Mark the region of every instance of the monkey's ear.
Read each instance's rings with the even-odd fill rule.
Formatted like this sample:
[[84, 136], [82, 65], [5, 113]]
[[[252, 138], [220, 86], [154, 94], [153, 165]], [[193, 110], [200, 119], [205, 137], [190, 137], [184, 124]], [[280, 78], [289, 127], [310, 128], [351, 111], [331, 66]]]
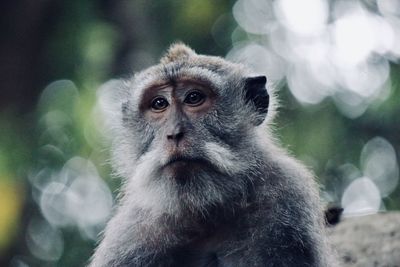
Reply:
[[254, 124], [257, 126], [261, 124], [264, 120], [267, 114], [269, 105], [269, 95], [266, 88], [266, 84], [267, 80], [265, 76], [257, 76], [255, 77], [250, 77], [245, 79], [245, 94], [246, 102], [251, 104], [255, 107], [257, 114], [255, 121], [254, 119]]
[[180, 42], [174, 44], [172, 44], [165, 55], [160, 59], [160, 63], [166, 64], [175, 61], [188, 59], [190, 57], [197, 54], [191, 49], [191, 48], [184, 44]]

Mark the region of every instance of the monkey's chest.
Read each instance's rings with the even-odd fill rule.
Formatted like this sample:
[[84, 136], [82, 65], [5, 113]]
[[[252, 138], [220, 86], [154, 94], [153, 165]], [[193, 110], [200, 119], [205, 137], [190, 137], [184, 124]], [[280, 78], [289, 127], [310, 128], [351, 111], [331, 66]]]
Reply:
[[205, 250], [202, 250], [197, 248], [193, 248], [189, 247], [190, 248], [183, 248], [175, 252], [173, 257], [175, 260], [174, 266], [181, 267], [185, 266], [190, 267], [218, 267], [220, 266], [218, 257], [217, 253]]
[[173, 266], [186, 267], [220, 267], [224, 266], [221, 255], [219, 250], [221, 243], [223, 239], [222, 230], [219, 233], [186, 245], [179, 248], [174, 251], [173, 256], [175, 262]]

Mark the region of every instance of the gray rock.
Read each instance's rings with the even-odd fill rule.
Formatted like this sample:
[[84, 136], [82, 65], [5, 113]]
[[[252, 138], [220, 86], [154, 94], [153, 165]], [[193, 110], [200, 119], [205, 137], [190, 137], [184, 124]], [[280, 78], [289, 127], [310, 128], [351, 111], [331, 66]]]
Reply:
[[341, 266], [368, 267], [400, 267], [400, 212], [390, 212], [358, 217], [345, 218], [335, 226], [328, 229], [331, 241], [336, 250], [341, 261]]

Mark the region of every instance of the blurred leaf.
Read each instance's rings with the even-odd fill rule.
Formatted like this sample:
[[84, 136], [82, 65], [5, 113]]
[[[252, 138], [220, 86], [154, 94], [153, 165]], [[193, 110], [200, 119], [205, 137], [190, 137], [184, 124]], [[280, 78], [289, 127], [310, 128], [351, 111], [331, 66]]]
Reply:
[[0, 177], [0, 242], [0, 257], [7, 248], [12, 239], [16, 234], [19, 224], [19, 220], [21, 215], [22, 209], [22, 205], [24, 201], [24, 195], [20, 186], [17, 184], [9, 182], [4, 182], [4, 177]]

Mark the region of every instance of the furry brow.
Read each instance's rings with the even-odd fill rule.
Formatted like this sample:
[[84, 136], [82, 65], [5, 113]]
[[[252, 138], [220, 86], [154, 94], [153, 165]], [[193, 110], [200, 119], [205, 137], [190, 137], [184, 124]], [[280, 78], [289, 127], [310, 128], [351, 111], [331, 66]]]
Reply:
[[195, 55], [196, 55], [195, 51], [190, 48], [184, 44], [179, 42], [178, 43], [172, 44], [165, 55], [159, 61], [163, 64], [167, 64], [171, 62], [183, 60], [185, 60]]

